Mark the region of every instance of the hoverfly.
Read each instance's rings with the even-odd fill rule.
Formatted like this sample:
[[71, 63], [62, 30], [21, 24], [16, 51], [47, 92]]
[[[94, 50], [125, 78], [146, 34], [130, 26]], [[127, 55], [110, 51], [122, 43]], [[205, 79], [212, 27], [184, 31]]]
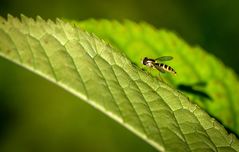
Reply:
[[168, 72], [174, 74], [176, 74], [176, 71], [171, 67], [163, 63], [160, 62], [164, 61], [168, 61], [173, 59], [173, 57], [171, 56], [163, 56], [155, 59], [151, 59], [146, 57], [142, 60], [142, 64], [146, 65], [147, 66], [152, 68], [156, 68], [159, 71], [163, 73]]

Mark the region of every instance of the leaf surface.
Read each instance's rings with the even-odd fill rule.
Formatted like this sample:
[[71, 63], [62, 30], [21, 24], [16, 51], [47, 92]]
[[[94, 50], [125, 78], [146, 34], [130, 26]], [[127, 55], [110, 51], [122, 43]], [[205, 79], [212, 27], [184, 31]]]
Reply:
[[77, 25], [93, 33], [115, 45], [116, 47], [121, 49], [131, 60], [139, 66], [141, 66], [140, 59], [141, 61], [143, 57], [156, 58], [169, 55], [174, 57], [174, 59], [164, 63], [173, 67], [177, 72], [177, 76], [175, 77], [168, 74], [161, 74], [163, 79], [189, 96], [191, 101], [195, 102], [212, 115], [218, 119], [226, 126], [238, 134], [239, 134], [239, 110], [238, 106], [239, 98], [239, 83], [237, 75], [229, 68], [225, 66], [216, 58], [199, 47], [191, 47], [185, 42], [173, 33], [165, 30], [158, 30], [151, 26], [145, 23], [136, 24], [136, 23], [130, 21], [126, 21], [122, 23], [116, 21], [100, 20], [88, 20], [81, 22], [73, 22]]

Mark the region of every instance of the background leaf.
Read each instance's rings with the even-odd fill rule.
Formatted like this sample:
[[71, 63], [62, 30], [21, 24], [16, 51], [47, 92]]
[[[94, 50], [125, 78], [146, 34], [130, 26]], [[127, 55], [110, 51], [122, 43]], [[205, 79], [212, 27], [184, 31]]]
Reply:
[[172, 61], [167, 63], [176, 69], [177, 73], [177, 77], [165, 74], [162, 74], [165, 80], [182, 91], [183, 91], [189, 96], [191, 100], [198, 104], [212, 115], [221, 121], [225, 125], [238, 134], [239, 134], [239, 109], [237, 105], [239, 100], [239, 83], [236, 74], [230, 69], [226, 67], [217, 59], [213, 56], [207, 53], [199, 47], [191, 47], [173, 33], [165, 30], [158, 30], [151, 26], [145, 23], [137, 24], [133, 22], [127, 21], [120, 23], [116, 21], [98, 20], [89, 20], [78, 23], [79, 22], [73, 22], [88, 31], [92, 32], [105, 39], [121, 50], [135, 63], [139, 66], [143, 67], [140, 62], [144, 56], [155, 58], [165, 55], [170, 55], [174, 57]]
[[146, 73], [135, 66], [120, 52], [106, 44], [98, 38], [70, 25], [58, 20], [56, 24], [49, 20], [46, 22], [38, 17], [36, 22], [23, 16], [21, 22], [17, 19], [9, 16], [8, 21], [1, 19], [0, 30], [0, 55], [44, 77], [79, 97], [83, 100], [105, 113], [132, 131], [159, 150], [164, 151], [187, 151], [208, 150], [218, 151], [222, 150], [233, 151], [237, 150], [239, 145], [237, 139], [232, 135], [228, 135], [223, 127], [194, 104], [191, 104], [187, 98], [179, 92], [166, 84], [153, 77], [149, 77]]

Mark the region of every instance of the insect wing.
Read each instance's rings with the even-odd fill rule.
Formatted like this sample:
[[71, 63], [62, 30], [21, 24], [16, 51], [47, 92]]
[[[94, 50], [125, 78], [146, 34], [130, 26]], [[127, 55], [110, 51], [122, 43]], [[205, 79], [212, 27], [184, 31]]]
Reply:
[[171, 56], [164, 56], [157, 58], [154, 60], [161, 61], [168, 61], [173, 59], [173, 57]]

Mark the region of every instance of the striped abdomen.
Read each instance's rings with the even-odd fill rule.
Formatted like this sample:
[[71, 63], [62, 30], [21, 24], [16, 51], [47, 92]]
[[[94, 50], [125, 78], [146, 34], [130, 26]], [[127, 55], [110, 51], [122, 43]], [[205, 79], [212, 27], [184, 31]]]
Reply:
[[155, 63], [155, 68], [162, 72], [166, 72], [164, 71], [169, 72], [173, 74], [176, 74], [176, 71], [171, 67], [165, 64], [161, 63]]

